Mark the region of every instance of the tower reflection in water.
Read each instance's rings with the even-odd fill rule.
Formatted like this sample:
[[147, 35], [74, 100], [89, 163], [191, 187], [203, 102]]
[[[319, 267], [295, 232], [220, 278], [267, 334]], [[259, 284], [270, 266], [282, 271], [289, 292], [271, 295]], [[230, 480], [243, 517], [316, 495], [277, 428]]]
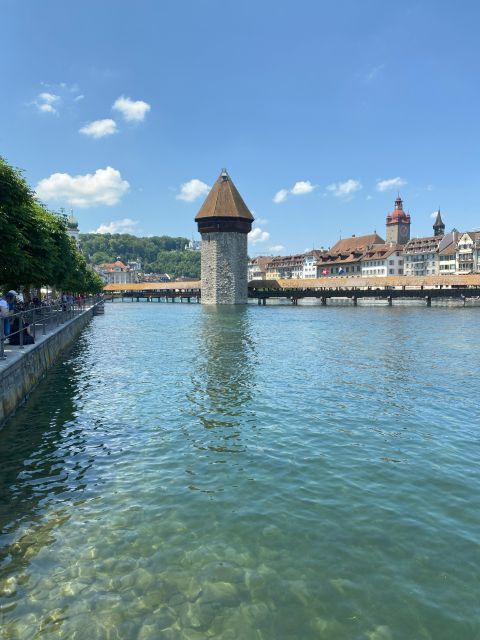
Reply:
[[192, 391], [189, 397], [189, 413], [194, 419], [193, 424], [200, 422], [204, 429], [200, 434], [197, 429], [188, 435], [194, 438], [196, 446], [219, 452], [239, 452], [245, 449], [247, 439], [256, 422], [253, 398], [255, 389], [256, 355], [252, 326], [248, 306], [203, 306], [200, 327], [198, 334], [199, 341], [197, 355], [193, 364], [192, 379]]

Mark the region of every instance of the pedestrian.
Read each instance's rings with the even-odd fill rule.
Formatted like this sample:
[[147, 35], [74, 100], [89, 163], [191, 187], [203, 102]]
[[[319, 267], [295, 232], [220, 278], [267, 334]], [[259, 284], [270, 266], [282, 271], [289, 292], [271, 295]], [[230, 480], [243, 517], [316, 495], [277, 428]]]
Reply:
[[14, 310], [14, 306], [15, 300], [18, 294], [15, 290], [10, 290], [4, 296], [0, 297], [0, 317], [3, 318], [4, 328], [4, 336], [7, 337], [10, 333], [10, 320], [9, 316], [13, 315]]

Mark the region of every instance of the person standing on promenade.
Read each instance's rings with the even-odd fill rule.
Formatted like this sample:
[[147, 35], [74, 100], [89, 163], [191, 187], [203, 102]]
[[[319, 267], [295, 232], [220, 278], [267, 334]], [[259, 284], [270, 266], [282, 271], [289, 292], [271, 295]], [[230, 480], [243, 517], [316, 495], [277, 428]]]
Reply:
[[14, 303], [17, 296], [17, 292], [11, 290], [6, 293], [5, 297], [0, 297], [0, 317], [3, 318], [4, 326], [4, 336], [7, 337], [10, 333], [10, 323], [9, 316], [13, 314], [14, 308]]

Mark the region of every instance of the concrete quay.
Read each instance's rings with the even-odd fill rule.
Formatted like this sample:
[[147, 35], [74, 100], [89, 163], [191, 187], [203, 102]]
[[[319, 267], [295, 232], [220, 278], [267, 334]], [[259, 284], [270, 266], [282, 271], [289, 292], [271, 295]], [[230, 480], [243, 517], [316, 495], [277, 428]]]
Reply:
[[35, 344], [22, 347], [5, 344], [5, 359], [0, 360], [0, 429], [8, 417], [25, 401], [30, 393], [65, 349], [70, 346], [93, 316], [103, 311], [103, 301], [98, 301], [81, 311], [71, 319], [56, 327], [46, 335], [37, 335]]

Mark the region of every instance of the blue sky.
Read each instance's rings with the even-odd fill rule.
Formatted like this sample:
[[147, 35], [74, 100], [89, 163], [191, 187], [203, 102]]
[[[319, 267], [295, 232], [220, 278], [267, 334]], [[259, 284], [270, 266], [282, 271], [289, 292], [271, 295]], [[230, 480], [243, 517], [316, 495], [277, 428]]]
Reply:
[[331, 2], [308, 1], [156, 0], [83, 0], [75, 3], [62, 0], [0, 0], [2, 35], [0, 42], [0, 152], [9, 162], [24, 169], [29, 182], [52, 209], [73, 208], [82, 230], [126, 230], [141, 235], [160, 234], [197, 236], [193, 219], [209, 187], [225, 165], [257, 221], [250, 248], [251, 254], [289, 253], [332, 244], [341, 236], [384, 231], [385, 219], [399, 190], [412, 217], [412, 235], [430, 234], [433, 211], [440, 205], [447, 229], [480, 227], [479, 191], [480, 163], [479, 158], [480, 6], [477, 2], [338, 0]]

